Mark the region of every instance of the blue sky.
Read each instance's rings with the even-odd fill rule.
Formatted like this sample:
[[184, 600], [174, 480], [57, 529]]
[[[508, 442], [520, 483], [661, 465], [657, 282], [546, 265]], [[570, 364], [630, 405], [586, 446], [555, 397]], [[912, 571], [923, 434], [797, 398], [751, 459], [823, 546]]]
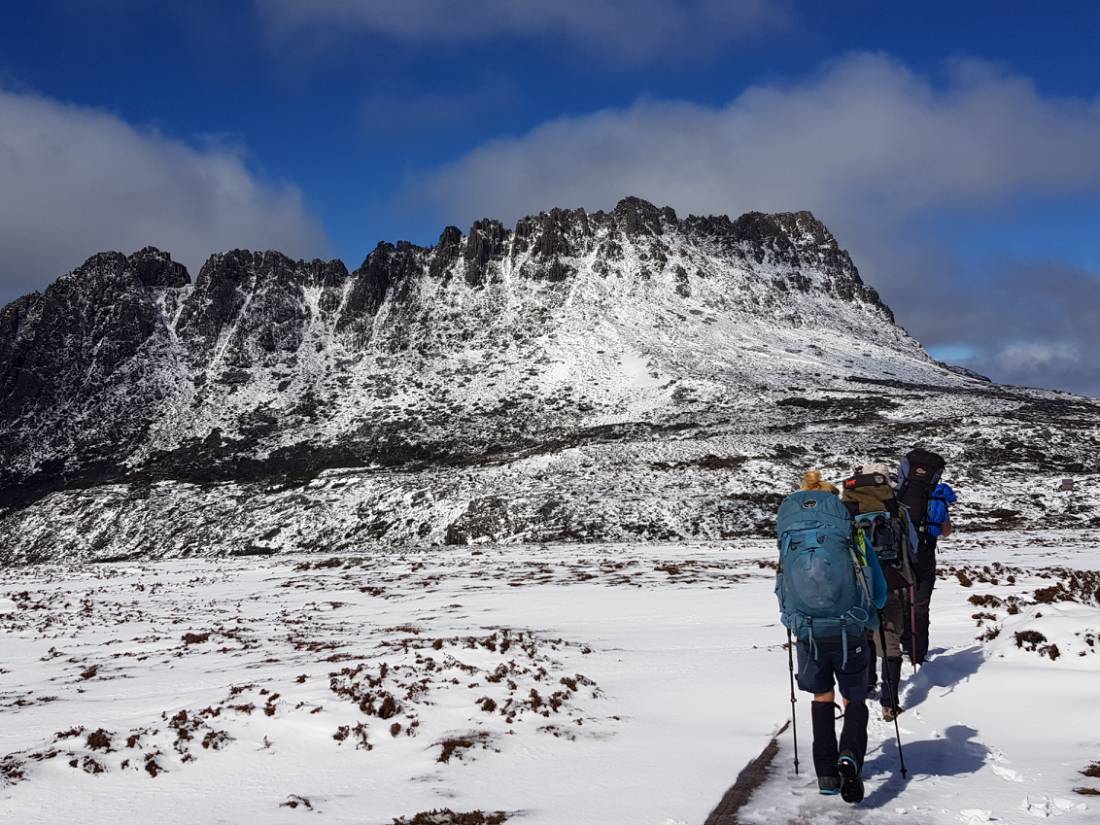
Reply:
[[165, 246], [195, 271], [207, 253], [231, 246], [273, 246], [302, 256], [337, 256], [354, 268], [379, 239], [433, 243], [443, 225], [486, 215], [506, 219], [553, 206], [610, 207], [623, 194], [637, 194], [687, 213], [810, 208], [825, 220], [909, 330], [932, 349], [1004, 380], [1100, 393], [1100, 369], [1089, 363], [1099, 341], [1096, 228], [1100, 214], [1100, 79], [1093, 47], [1100, 38], [1100, 11], [1082, 2], [901, 4], [626, 0], [535, 2], [531, 0], [346, 0], [159, 3], [146, 0], [2, 1], [0, 16], [0, 148], [1, 237], [10, 259], [0, 265], [0, 301], [41, 286], [101, 247]]

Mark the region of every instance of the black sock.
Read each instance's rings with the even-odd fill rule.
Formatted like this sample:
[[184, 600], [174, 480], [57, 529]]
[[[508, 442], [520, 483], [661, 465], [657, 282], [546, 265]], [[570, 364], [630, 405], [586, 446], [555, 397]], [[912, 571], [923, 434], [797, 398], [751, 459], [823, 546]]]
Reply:
[[812, 751], [816, 773], [819, 777], [830, 776], [837, 776], [837, 765], [838, 753], [835, 727], [834, 704], [830, 702], [824, 702], [812, 701], [811, 705], [813, 736], [813, 742]]
[[867, 745], [868, 708], [863, 700], [849, 702], [845, 710], [844, 721], [840, 737], [839, 748], [841, 752], [849, 752], [855, 756], [858, 765], [861, 769]]

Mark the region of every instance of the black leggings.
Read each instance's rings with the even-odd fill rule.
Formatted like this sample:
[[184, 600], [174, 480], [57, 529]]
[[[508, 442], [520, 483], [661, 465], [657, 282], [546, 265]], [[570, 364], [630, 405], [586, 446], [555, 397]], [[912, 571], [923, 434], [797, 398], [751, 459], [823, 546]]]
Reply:
[[915, 589], [914, 610], [913, 645], [916, 664], [922, 664], [927, 656], [929, 645], [930, 603], [936, 580], [934, 569], [931, 575], [917, 580]]
[[926, 534], [921, 539], [914, 569], [916, 578], [909, 615], [906, 616], [907, 632], [903, 640], [904, 653], [910, 657], [915, 665], [923, 664], [929, 649], [930, 603], [937, 578], [936, 571], [936, 560], [937, 538]]

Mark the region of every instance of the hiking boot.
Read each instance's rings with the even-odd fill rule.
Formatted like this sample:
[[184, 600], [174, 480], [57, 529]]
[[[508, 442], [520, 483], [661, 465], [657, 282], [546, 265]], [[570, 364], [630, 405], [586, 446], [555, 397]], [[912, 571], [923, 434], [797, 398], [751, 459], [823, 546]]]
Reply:
[[844, 725], [839, 740], [839, 749], [838, 756], [847, 755], [853, 759], [857, 765], [862, 765], [867, 746], [867, 729], [869, 714], [868, 708], [865, 702], [860, 700], [852, 700], [847, 706], [844, 716]]
[[841, 784], [840, 776], [818, 776], [819, 795], [836, 795], [840, 792]]
[[885, 722], [893, 722], [897, 716], [904, 712], [904, 708], [898, 706], [897, 710], [895, 711], [894, 707], [890, 706], [883, 706], [882, 711], [882, 717]]
[[838, 759], [837, 768], [841, 778], [840, 794], [845, 801], [852, 804], [862, 801], [864, 797], [864, 787], [858, 763], [854, 755], [846, 750]]

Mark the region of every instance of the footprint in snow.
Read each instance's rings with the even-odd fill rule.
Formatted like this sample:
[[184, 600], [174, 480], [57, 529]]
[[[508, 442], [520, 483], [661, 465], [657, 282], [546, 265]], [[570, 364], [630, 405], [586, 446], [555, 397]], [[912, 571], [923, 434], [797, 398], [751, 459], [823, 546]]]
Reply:
[[992, 764], [991, 769], [994, 773], [1006, 781], [1015, 782], [1023, 782], [1024, 779], [1021, 773], [1013, 769], [997, 764]]
[[977, 825], [988, 822], [995, 821], [991, 810], [975, 809], [965, 809], [959, 812], [959, 820], [970, 825]]
[[1045, 818], [1073, 812], [1082, 812], [1088, 809], [1085, 804], [1058, 797], [1051, 797], [1044, 795], [1032, 796], [1028, 795], [1021, 801], [1021, 809], [1030, 815], [1040, 818]]

